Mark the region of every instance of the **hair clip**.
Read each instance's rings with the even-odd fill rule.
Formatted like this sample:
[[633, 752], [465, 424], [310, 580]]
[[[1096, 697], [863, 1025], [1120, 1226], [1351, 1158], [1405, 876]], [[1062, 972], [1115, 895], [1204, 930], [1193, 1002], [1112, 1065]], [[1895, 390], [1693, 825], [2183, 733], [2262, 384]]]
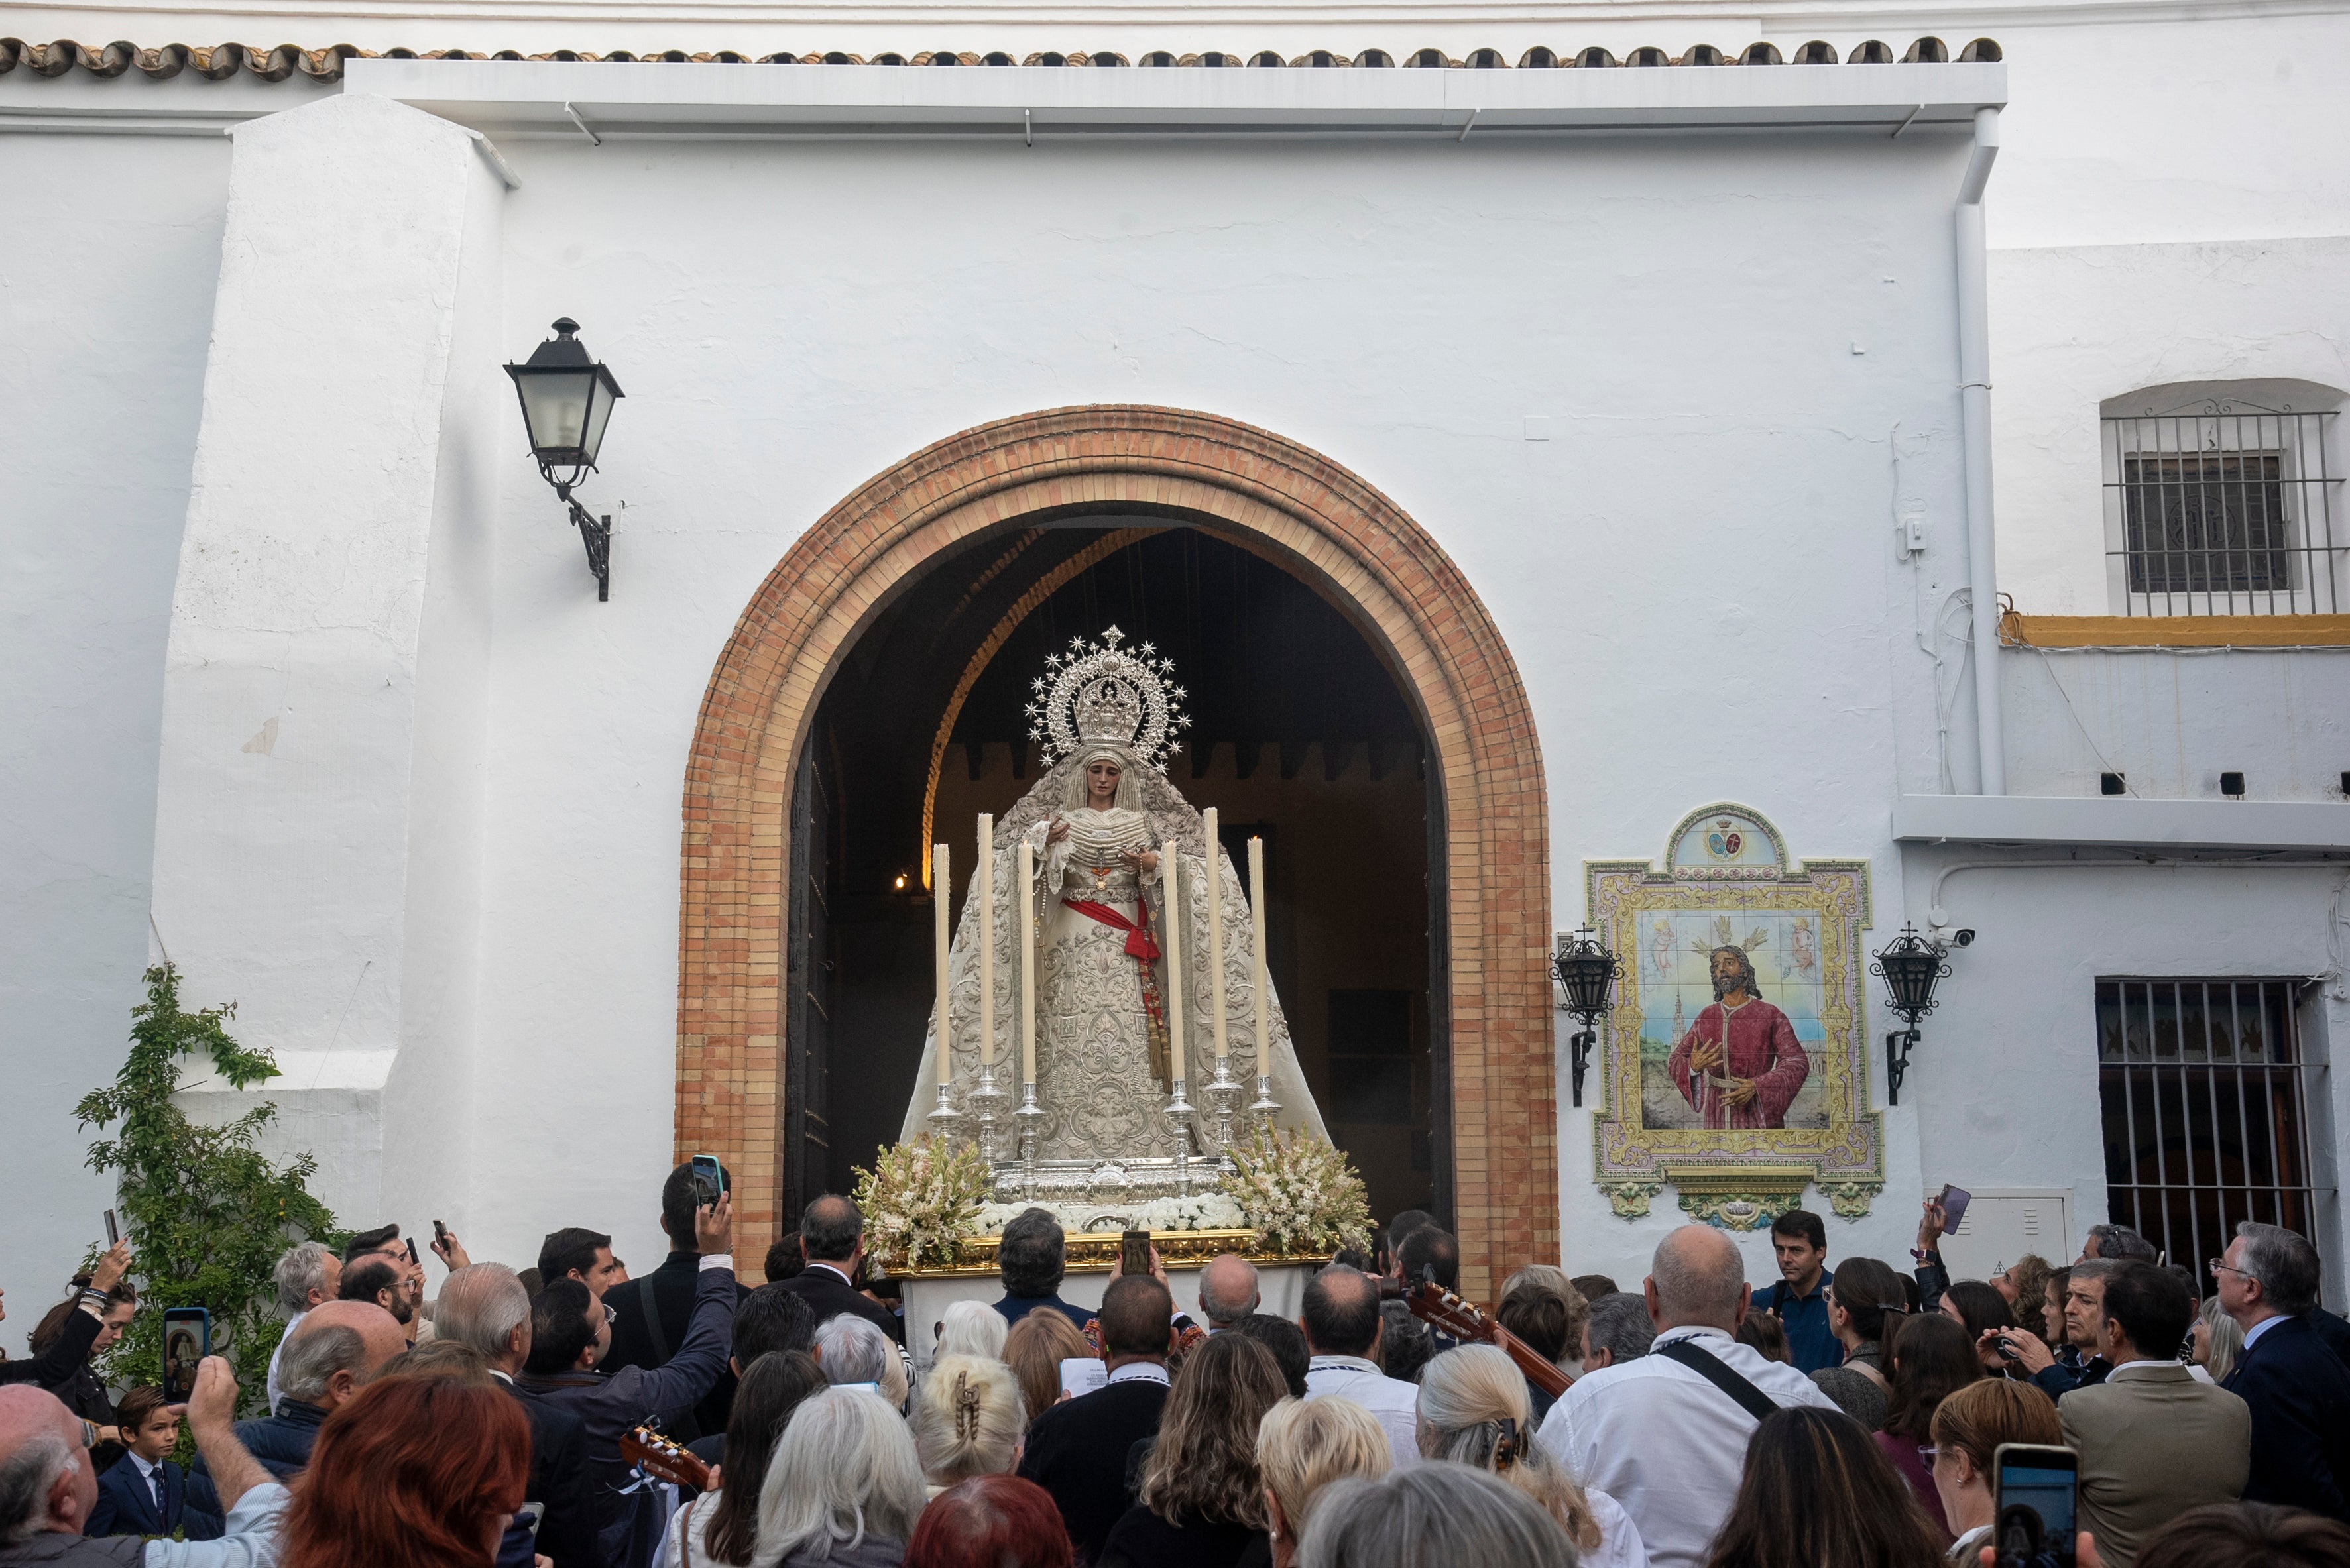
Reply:
[[1515, 1463], [1520, 1454], [1518, 1425], [1513, 1417], [1503, 1417], [1493, 1423], [1498, 1428], [1498, 1436], [1492, 1451], [1493, 1468], [1496, 1472], [1506, 1470]]
[[968, 1387], [968, 1371], [958, 1371], [953, 1399], [955, 1408], [956, 1438], [959, 1442], [976, 1440], [981, 1424], [981, 1398], [977, 1390]]

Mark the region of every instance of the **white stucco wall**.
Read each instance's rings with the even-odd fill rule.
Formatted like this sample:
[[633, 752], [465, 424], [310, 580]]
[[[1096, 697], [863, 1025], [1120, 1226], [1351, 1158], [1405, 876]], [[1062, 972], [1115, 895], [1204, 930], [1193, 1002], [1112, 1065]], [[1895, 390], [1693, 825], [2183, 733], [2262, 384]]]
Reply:
[[75, 1130], [72, 1106], [120, 1065], [146, 957], [162, 662], [213, 304], [228, 161], [224, 139], [140, 146], [109, 137], [0, 138], [17, 199], [0, 210], [0, 524], [9, 568], [0, 576], [0, 1048], [10, 1089], [0, 1116], [0, 1187], [12, 1194], [1, 1282], [14, 1293], [5, 1335], [14, 1353], [88, 1246], [100, 1241], [112, 1184], [82, 1168], [91, 1134]]

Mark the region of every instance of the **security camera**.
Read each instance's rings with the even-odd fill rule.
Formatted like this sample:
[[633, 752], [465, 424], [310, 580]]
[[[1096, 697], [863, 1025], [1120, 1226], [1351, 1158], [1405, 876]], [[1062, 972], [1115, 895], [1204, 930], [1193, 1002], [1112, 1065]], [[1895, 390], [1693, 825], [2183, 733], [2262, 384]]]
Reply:
[[1952, 938], [1952, 945], [1962, 949], [1970, 946], [1976, 939], [1976, 931], [1970, 928], [1961, 928], [1954, 932]]

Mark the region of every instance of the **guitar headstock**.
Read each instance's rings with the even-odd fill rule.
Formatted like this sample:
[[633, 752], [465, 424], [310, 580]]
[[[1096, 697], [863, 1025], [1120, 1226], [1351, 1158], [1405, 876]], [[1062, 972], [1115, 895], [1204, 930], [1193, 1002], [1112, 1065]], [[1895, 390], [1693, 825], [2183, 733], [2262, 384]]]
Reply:
[[622, 1459], [654, 1479], [701, 1490], [709, 1490], [710, 1467], [676, 1441], [649, 1428], [640, 1426], [621, 1437], [619, 1447]]
[[1413, 1288], [1405, 1300], [1414, 1316], [1460, 1341], [1492, 1343], [1495, 1337], [1495, 1324], [1478, 1306], [1429, 1280]]

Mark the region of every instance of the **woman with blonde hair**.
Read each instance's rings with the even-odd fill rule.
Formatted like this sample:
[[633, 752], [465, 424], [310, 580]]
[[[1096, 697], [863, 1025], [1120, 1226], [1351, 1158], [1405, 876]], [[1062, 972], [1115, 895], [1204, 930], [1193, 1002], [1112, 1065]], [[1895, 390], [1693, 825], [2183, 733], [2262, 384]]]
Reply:
[[1033, 1422], [1057, 1401], [1060, 1388], [1060, 1363], [1066, 1358], [1097, 1357], [1099, 1353], [1062, 1313], [1049, 1311], [1029, 1313], [1010, 1328], [1001, 1355], [1021, 1387], [1028, 1420]]
[[1352, 1477], [1377, 1480], [1390, 1469], [1391, 1448], [1381, 1425], [1365, 1407], [1335, 1394], [1308, 1401], [1287, 1397], [1266, 1412], [1258, 1428], [1256, 1455], [1263, 1487], [1274, 1568], [1291, 1568], [1316, 1496], [1332, 1481]]
[[2216, 1293], [2203, 1303], [2190, 1333], [2192, 1347], [2190, 1371], [2199, 1378], [2223, 1386], [2231, 1374], [2243, 1347], [2243, 1330], [2221, 1307]]
[[1604, 1492], [1579, 1488], [1562, 1464], [1542, 1448], [1533, 1425], [1525, 1379], [1507, 1354], [1489, 1346], [1471, 1344], [1433, 1358], [1422, 1371], [1419, 1400], [1419, 1449], [1425, 1459], [1459, 1461], [1487, 1471], [1530, 1498], [1565, 1530], [1583, 1568], [1645, 1568], [1648, 1559], [1638, 1531], [1626, 1511]]
[[1247, 1554], [1267, 1549], [1264, 1490], [1256, 1458], [1257, 1435], [1264, 1414], [1289, 1395], [1277, 1362], [1263, 1345], [1237, 1334], [1212, 1335], [1188, 1355], [1164, 1405], [1159, 1428], [1143, 1469], [1136, 1504], [1113, 1525], [1097, 1560], [1097, 1568], [1232, 1568]]
[[1028, 1421], [1022, 1391], [1011, 1370], [1001, 1361], [972, 1355], [949, 1355], [933, 1364], [913, 1418], [914, 1436], [930, 1497], [977, 1476], [1009, 1473], [1017, 1463]]
[[991, 1304], [974, 1300], [952, 1303], [943, 1313], [933, 1360], [957, 1355], [1002, 1359], [1010, 1326], [1002, 1314]]
[[2065, 1442], [2054, 1403], [2036, 1386], [2018, 1380], [1986, 1378], [1970, 1383], [1942, 1398], [1930, 1421], [1934, 1457], [1930, 1469], [1950, 1532], [1956, 1536], [1946, 1560], [1972, 1568], [1995, 1523], [1997, 1506], [1991, 1486], [1994, 1451], [2003, 1443], [2061, 1446]]

